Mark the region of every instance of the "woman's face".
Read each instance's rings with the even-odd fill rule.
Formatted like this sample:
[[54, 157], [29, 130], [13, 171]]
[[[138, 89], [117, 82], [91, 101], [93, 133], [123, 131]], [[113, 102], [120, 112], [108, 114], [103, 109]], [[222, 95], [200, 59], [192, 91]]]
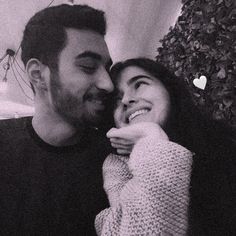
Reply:
[[168, 93], [161, 81], [154, 77], [150, 74], [141, 68], [136, 66], [129, 66], [122, 71], [117, 78], [116, 89], [117, 94], [114, 115], [115, 122], [117, 127], [123, 127], [132, 124], [140, 122], [154, 122], [162, 126], [163, 126], [167, 118], [170, 108], [170, 98]]

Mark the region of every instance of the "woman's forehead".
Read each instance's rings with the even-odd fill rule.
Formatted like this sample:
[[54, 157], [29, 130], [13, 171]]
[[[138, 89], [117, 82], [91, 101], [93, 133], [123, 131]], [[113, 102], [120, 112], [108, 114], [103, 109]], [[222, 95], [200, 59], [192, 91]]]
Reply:
[[136, 66], [129, 66], [125, 68], [120, 72], [115, 81], [115, 86], [117, 90], [121, 90], [125, 88], [130, 86], [140, 79], [143, 79], [152, 81], [153, 83], [162, 87], [165, 87], [161, 80], [144, 69], [140, 67]]
[[149, 78], [153, 77], [147, 72], [143, 69], [137, 66], [130, 66], [125, 68], [124, 68], [119, 74], [115, 82], [116, 86], [118, 87], [128, 85], [132, 82], [136, 81], [135, 80], [134, 78], [151, 77]]
[[129, 66], [123, 69], [119, 74], [119, 78], [118, 80], [124, 79], [128, 79], [129, 78], [137, 75], [138, 74], [150, 74], [142, 68], [134, 65], [131, 66]]

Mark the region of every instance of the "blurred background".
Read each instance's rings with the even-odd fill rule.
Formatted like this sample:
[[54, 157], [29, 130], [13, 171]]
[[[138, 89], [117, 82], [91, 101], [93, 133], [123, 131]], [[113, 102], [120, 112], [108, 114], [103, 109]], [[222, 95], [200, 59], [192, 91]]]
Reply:
[[[157, 52], [157, 48], [162, 45], [159, 42], [174, 24], [180, 14], [182, 5], [181, 0], [83, 0], [39, 0], [29, 0], [31, 1], [19, 0], [12, 1], [6, 0], [0, 0], [0, 94], [0, 119], [27, 116], [33, 114], [33, 95], [22, 63], [20, 57], [21, 52], [19, 47], [25, 25], [31, 16], [38, 11], [49, 6], [58, 5], [63, 3], [86, 4], [105, 11], [107, 19], [107, 32], [106, 39], [113, 61], [117, 61], [137, 56], [143, 56], [155, 59]], [[9, 57], [9, 54], [13, 55], [15, 51], [16, 55]]]

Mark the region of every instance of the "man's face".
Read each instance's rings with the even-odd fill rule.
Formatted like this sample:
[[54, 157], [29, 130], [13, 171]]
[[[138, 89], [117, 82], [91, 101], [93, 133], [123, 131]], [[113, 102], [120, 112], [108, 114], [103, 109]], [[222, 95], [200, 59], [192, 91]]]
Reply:
[[113, 86], [108, 72], [112, 63], [110, 57], [108, 49], [103, 37], [99, 34], [88, 30], [79, 30], [70, 28], [66, 29], [67, 37], [66, 45], [62, 50], [58, 57], [58, 72], [51, 72], [50, 87], [51, 102], [55, 111], [68, 122], [79, 125], [98, 125], [103, 118], [104, 120], [103, 114], [105, 110], [108, 94], [113, 91]]

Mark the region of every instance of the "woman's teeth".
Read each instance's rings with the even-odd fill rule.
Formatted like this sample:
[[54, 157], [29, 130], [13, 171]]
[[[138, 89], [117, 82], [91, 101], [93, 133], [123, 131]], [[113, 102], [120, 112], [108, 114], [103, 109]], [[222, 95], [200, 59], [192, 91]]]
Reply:
[[143, 110], [139, 110], [131, 114], [128, 118], [129, 122], [130, 122], [136, 117], [139, 115], [149, 112], [149, 110], [147, 109], [141, 109]]

